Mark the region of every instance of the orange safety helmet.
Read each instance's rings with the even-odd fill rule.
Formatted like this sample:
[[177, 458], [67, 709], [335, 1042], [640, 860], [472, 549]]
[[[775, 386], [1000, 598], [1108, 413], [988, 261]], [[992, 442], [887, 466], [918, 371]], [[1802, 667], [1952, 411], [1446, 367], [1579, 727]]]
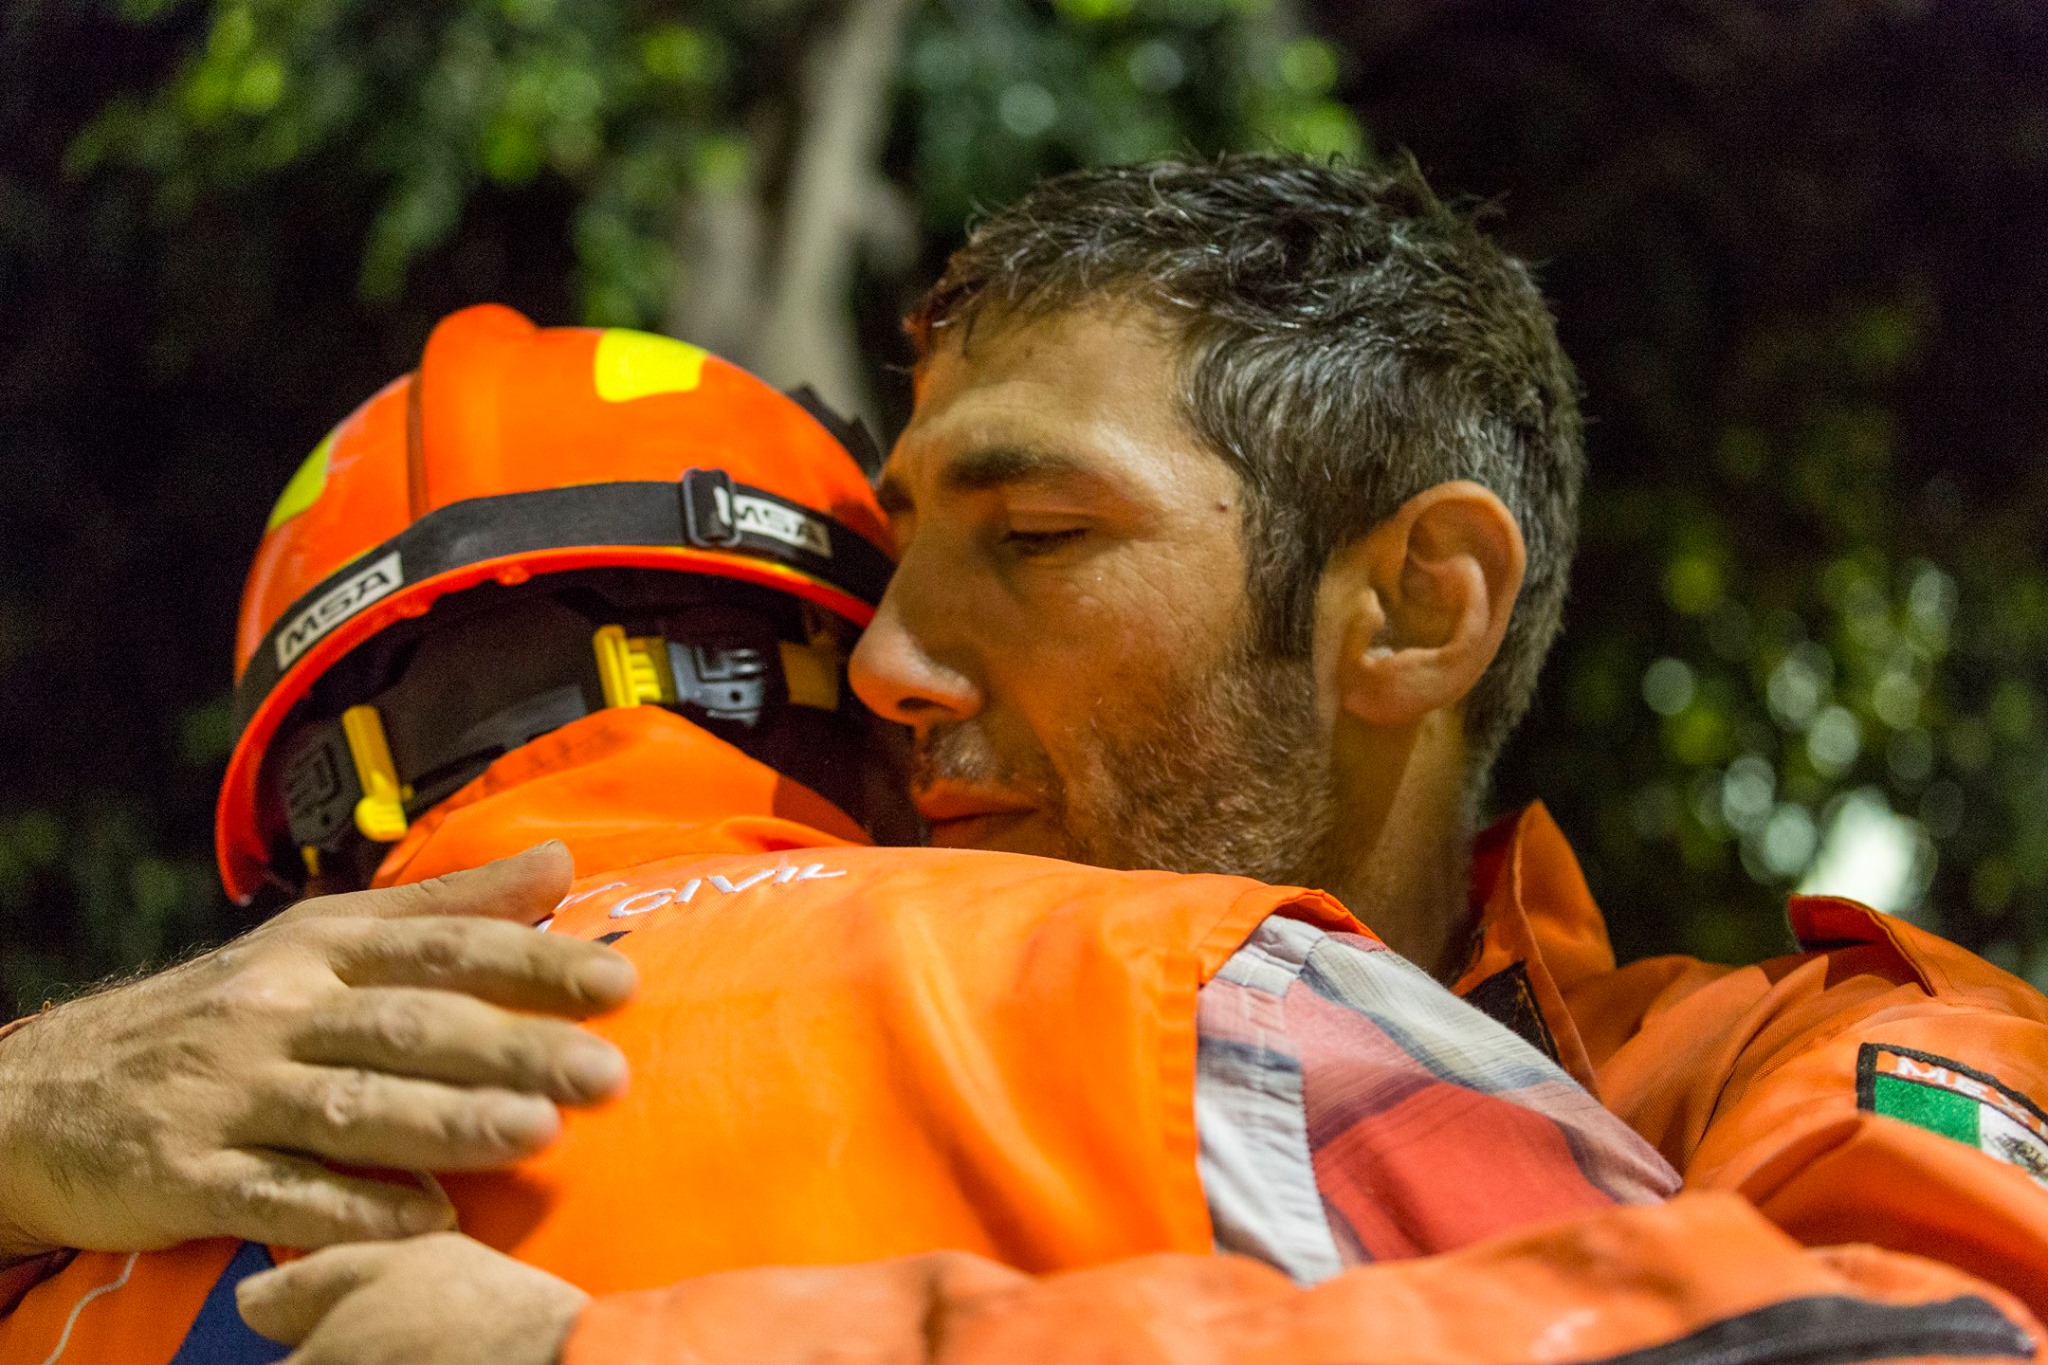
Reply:
[[274, 854], [260, 799], [264, 757], [290, 713], [344, 656], [396, 623], [421, 616], [441, 596], [492, 582], [514, 587], [542, 574], [599, 568], [639, 568], [718, 576], [780, 590], [865, 627], [890, 574], [885, 521], [860, 466], [807, 393], [788, 396], [740, 369], [676, 339], [620, 329], [540, 328], [510, 308], [483, 304], [450, 315], [431, 333], [418, 371], [387, 386], [331, 431], [290, 481], [271, 514], [244, 589], [237, 630], [235, 711], [238, 733], [216, 812], [217, 853], [227, 891], [245, 904], [264, 886]]

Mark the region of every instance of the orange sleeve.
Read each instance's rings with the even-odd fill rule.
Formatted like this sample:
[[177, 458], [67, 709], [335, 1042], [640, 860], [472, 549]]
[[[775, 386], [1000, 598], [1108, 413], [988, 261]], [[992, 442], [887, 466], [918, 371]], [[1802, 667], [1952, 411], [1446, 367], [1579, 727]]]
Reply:
[[1359, 1365], [1494, 1365], [1596, 1359], [1673, 1345], [1688, 1360], [1740, 1348], [1729, 1359], [1987, 1358], [2047, 1360], [2038, 1323], [2018, 1301], [1945, 1265], [1867, 1248], [1805, 1251], [1733, 1196], [1689, 1195], [1664, 1205], [1608, 1210], [1432, 1258], [1356, 1268], [1308, 1290], [1245, 1258], [1164, 1254], [1036, 1279], [959, 1252], [843, 1267], [741, 1271], [684, 1282], [666, 1289], [597, 1299], [585, 1309], [565, 1346], [562, 1365], [779, 1365], [823, 1359], [903, 1365], [1004, 1365], [1017, 1361], [1290, 1365], [1341, 1360]]
[[[2048, 1000], [1982, 960], [1909, 925], [1836, 903], [1805, 902], [1794, 913], [1862, 940], [1750, 968], [1644, 976], [1650, 985], [1637, 1007], [1601, 1002], [1641, 1021], [1599, 1069], [1600, 1097], [1679, 1167], [1689, 1190], [1725, 1190], [1745, 1195], [1777, 1225], [1809, 1247], [1861, 1242], [1942, 1260], [2020, 1296], [2038, 1316], [2048, 1311]], [[1640, 965], [1613, 975], [1618, 983], [1639, 972]]]
[[1738, 1190], [1788, 1233], [1810, 1246], [1860, 1242], [1937, 1257], [2019, 1295], [2037, 1313], [2048, 1317], [2048, 1185], [2048, 1125], [2040, 1122], [2038, 1097], [2048, 1098], [2048, 1025], [1947, 1000], [1930, 999], [1877, 1007], [1837, 1031], [1822, 1031], [1730, 1091], [1685, 1171], [1689, 1188]]

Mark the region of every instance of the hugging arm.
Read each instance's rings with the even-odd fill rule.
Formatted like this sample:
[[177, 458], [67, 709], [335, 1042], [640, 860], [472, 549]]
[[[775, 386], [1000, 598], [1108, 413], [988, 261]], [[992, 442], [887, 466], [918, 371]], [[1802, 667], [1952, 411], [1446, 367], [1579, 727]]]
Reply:
[[225, 947], [156, 975], [93, 994], [32, 1017], [0, 1039], [0, 1253], [17, 1262], [60, 1248], [134, 1250], [223, 1235], [297, 1247], [405, 1235], [451, 1225], [447, 1200], [426, 1185], [344, 1176], [322, 1161], [408, 1171], [501, 1166], [546, 1144], [560, 1127], [557, 1106], [596, 1102], [624, 1082], [623, 1058], [570, 1022], [618, 1005], [634, 987], [631, 965], [605, 946], [532, 932], [569, 886], [569, 854], [555, 843], [442, 881], [307, 900]]
[[337, 1247], [242, 1283], [243, 1316], [262, 1332], [298, 1346], [291, 1365], [431, 1359], [513, 1365], [757, 1365], [1000, 1365], [1029, 1359], [1137, 1365], [1305, 1365], [1339, 1359], [1357, 1365], [1510, 1365], [1627, 1359], [1744, 1359], [2044, 1359], [2040, 1327], [2019, 1302], [1944, 1265], [1866, 1248], [1804, 1250], [1730, 1195], [1686, 1195], [1666, 1205], [1611, 1209], [1434, 1257], [1351, 1269], [1308, 1289], [1257, 1262], [1234, 1256], [1159, 1255], [1037, 1278], [964, 1253], [939, 1253], [860, 1265], [745, 1270], [687, 1280], [663, 1289], [585, 1300], [579, 1291], [454, 1234], [373, 1248]]

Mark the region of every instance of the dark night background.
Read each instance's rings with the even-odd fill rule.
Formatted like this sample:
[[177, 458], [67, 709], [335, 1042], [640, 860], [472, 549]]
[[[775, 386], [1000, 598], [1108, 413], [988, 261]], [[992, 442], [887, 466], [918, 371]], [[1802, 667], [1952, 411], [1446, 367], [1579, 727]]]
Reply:
[[[1785, 947], [1783, 893], [1889, 857], [1894, 907], [2048, 985], [2048, 477], [2048, 11], [2029, 3], [1340, 3], [1295, 8], [1220, 0], [939, 0], [904, 10], [874, 170], [898, 209], [858, 238], [856, 326], [873, 409], [887, 425], [907, 404], [892, 316], [940, 264], [970, 208], [1075, 162], [1238, 144], [1413, 153], [1441, 190], [1491, 202], [1497, 233], [1539, 267], [1585, 386], [1594, 482], [1565, 641], [1500, 776], [1496, 805], [1542, 796], [1577, 843], [1625, 957], [1674, 949], [1739, 960]], [[212, 792], [230, 741], [225, 696], [239, 579], [275, 492], [332, 422], [413, 361], [434, 319], [465, 302], [500, 299], [543, 321], [682, 326], [695, 259], [668, 226], [691, 203], [745, 184], [773, 223], [801, 209], [779, 165], [808, 133], [797, 75], [856, 3], [674, 8], [592, 0], [441, 0], [423, 5], [12, 1], [0, 19], [0, 981], [15, 1007], [233, 931], [210, 864]], [[694, 334], [746, 357], [745, 327], [728, 318]]]

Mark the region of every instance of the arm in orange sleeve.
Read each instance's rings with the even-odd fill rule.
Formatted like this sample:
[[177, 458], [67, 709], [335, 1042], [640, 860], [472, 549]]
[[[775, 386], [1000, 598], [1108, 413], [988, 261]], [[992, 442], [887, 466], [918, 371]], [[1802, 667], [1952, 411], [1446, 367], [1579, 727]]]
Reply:
[[1867, 1248], [1806, 1251], [1730, 1195], [1687, 1195], [1665, 1205], [1606, 1210], [1430, 1258], [1355, 1268], [1306, 1290], [1248, 1258], [1164, 1254], [1036, 1279], [959, 1252], [843, 1267], [746, 1270], [593, 1301], [582, 1312], [562, 1352], [563, 1365], [781, 1365], [828, 1359], [848, 1365], [993, 1365], [1019, 1361], [1116, 1362], [1120, 1365], [1288, 1365], [1341, 1360], [1350, 1365], [1515, 1365], [1525, 1362], [1656, 1360], [2048, 1359], [2037, 1322], [2018, 1301], [1943, 1264]]
[[1684, 1174], [1688, 1189], [1737, 1191], [1786, 1232], [1810, 1247], [1861, 1242], [1939, 1259], [2020, 1296], [2036, 1314], [2048, 1315], [2048, 1107], [2048, 999], [1988, 963], [1912, 926], [1845, 903], [1807, 901], [1793, 907], [1804, 940], [1855, 936], [1855, 941], [1733, 972], [1682, 973], [1657, 989], [1634, 1034], [1599, 1069], [1600, 1098], [1652, 1140]]

